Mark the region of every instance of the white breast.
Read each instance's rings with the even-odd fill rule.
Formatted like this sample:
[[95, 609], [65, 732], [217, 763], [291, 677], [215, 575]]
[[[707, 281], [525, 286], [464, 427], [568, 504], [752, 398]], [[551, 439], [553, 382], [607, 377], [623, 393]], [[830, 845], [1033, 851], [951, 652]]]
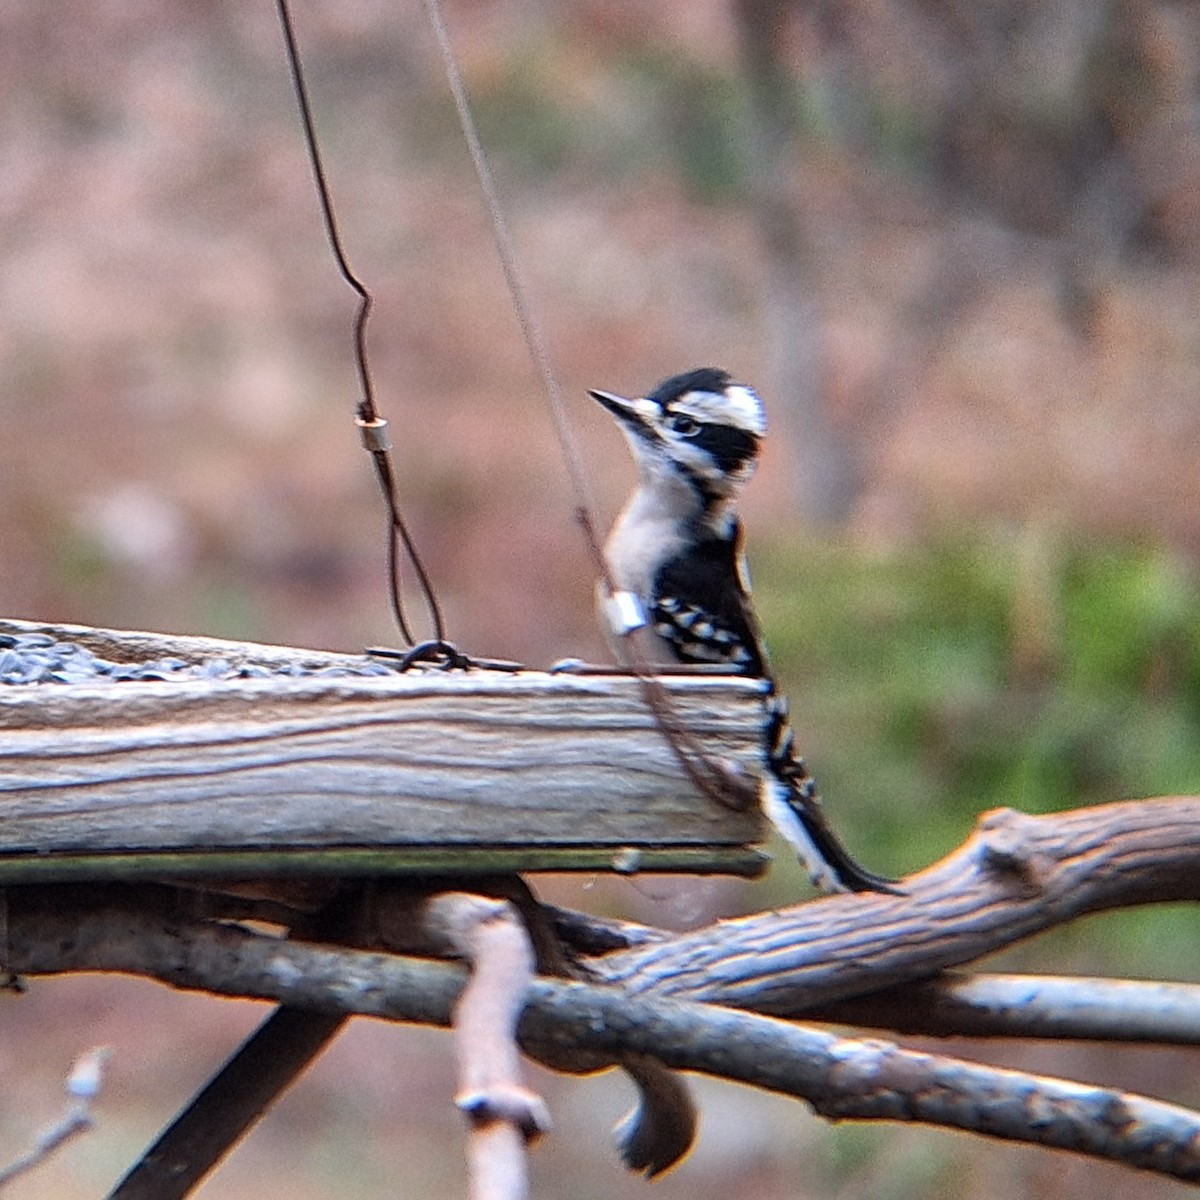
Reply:
[[[630, 499], [616, 521], [605, 546], [605, 555], [613, 586], [616, 591], [630, 593], [638, 599], [643, 610], [648, 612], [652, 601], [652, 585], [661, 565], [678, 554], [686, 543], [680, 517], [663, 503], [663, 497], [640, 487]], [[612, 607], [602, 582], [597, 589], [597, 608], [601, 626], [618, 658], [628, 657], [628, 647], [623, 647], [622, 635], [628, 631], [627, 625], [622, 626], [625, 614]], [[673, 663], [678, 661], [669, 644], [648, 629], [639, 638], [638, 644], [653, 663]]]

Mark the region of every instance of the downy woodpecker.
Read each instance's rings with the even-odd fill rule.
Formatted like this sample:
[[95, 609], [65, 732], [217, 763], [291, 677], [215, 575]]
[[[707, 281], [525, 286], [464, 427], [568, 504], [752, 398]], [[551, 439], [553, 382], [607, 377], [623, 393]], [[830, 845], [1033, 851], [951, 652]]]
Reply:
[[734, 382], [722, 369], [702, 368], [666, 379], [644, 398], [628, 399], [599, 390], [589, 393], [615, 417], [632, 450], [640, 481], [618, 518], [604, 548], [613, 591], [600, 584], [601, 621], [614, 641], [644, 627], [656, 662], [721, 664], [731, 672], [763, 679], [769, 684], [765, 747], [768, 772], [763, 789], [763, 806], [770, 820], [800, 856], [816, 885], [824, 891], [895, 891], [892, 883], [861, 868], [842, 846], [825, 817], [814, 782], [803, 759], [796, 754], [787, 704], [771, 673], [750, 594], [742, 547], [742, 530], [735, 506], [739, 493], [753, 473], [767, 423], [762, 401], [751, 388]]

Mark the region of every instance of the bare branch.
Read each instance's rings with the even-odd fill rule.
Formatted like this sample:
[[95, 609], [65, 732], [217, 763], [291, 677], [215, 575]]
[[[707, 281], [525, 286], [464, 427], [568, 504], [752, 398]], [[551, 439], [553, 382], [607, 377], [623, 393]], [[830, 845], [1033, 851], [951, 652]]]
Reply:
[[443, 893], [424, 904], [425, 927], [471, 964], [471, 975], [455, 1006], [453, 1018], [461, 1080], [456, 1102], [472, 1127], [468, 1151], [470, 1194], [476, 1200], [519, 1200], [529, 1194], [524, 1146], [549, 1128], [549, 1116], [542, 1098], [521, 1084], [516, 1027], [534, 971], [534, 951], [528, 935], [514, 908], [507, 901], [462, 893]]
[[38, 1134], [31, 1149], [0, 1170], [0, 1189], [41, 1164], [68, 1141], [93, 1128], [92, 1106], [101, 1091], [104, 1065], [110, 1053], [109, 1047], [96, 1047], [84, 1052], [75, 1061], [65, 1083], [68, 1100], [60, 1116]]
[[816, 1005], [875, 991], [962, 964], [1089, 912], [1150, 902], [1200, 899], [1200, 796], [1123, 802], [1037, 817], [1000, 809], [985, 814], [964, 846], [924, 872], [903, 880], [904, 896], [857, 894], [823, 898], [798, 906], [746, 917], [607, 956], [596, 964], [597, 976], [641, 994], [699, 999], [786, 1016], [809, 1011]]
[[806, 1099], [818, 1113], [832, 1119], [875, 1119], [913, 1121], [1078, 1152], [1192, 1181], [1200, 1180], [1200, 1113], [1132, 1094], [901, 1049], [888, 1042], [844, 1038], [772, 1018], [687, 1001], [638, 999], [591, 987], [584, 992], [536, 997], [524, 1026], [535, 1038], [571, 1036], [590, 1046], [618, 1045], [651, 1051], [672, 1067], [700, 1071]]
[[[1085, 1152], [1190, 1179], [1197, 1177], [1198, 1117], [1184, 1110], [1122, 1093], [907, 1053], [884, 1043], [839, 1040], [757, 1014], [813, 1013], [846, 1020], [851, 998], [913, 981], [1088, 912], [1120, 905], [1197, 898], [1200, 882], [1200, 799], [1189, 797], [1110, 805], [1037, 819], [1003, 811], [988, 814], [965, 847], [906, 883], [906, 896], [839, 896], [674, 937], [560, 916], [554, 922], [577, 945], [626, 947], [585, 961], [591, 976], [617, 987], [535, 980], [519, 1029], [525, 1046], [555, 1066], [582, 1071], [636, 1054], [802, 1096], [828, 1116], [920, 1120]], [[454, 965], [285, 942], [213, 923], [147, 901], [144, 889], [23, 887], [9, 892], [8, 968], [28, 975], [81, 968], [128, 971], [218, 993], [255, 996], [328, 1013], [363, 1013], [395, 1020], [447, 1024], [464, 976]], [[930, 997], [927, 1018], [899, 999], [892, 1019], [878, 995], [858, 1006], [913, 1031], [1112, 1037], [1116, 1025], [1130, 1022], [1138, 1039], [1196, 1041], [1188, 991], [1074, 984], [1073, 1010], [1054, 1018], [1046, 1002], [1073, 989], [1065, 981], [986, 980], [906, 983], [909, 998]], [[1103, 1008], [1078, 1002], [1094, 994], [1106, 1002]]]
[[[531, 987], [519, 1031], [528, 1050], [556, 1061], [558, 1047], [589, 1050], [614, 1058], [624, 1052], [652, 1054], [676, 1069], [700, 1071], [805, 1098], [821, 1113], [829, 1117], [918, 1121], [1081, 1152], [1189, 1180], [1200, 1179], [1200, 1115], [1127, 1093], [904, 1051], [884, 1042], [840, 1038], [777, 1019], [686, 1001], [631, 995], [615, 987], [539, 979]], [[331, 1012], [357, 1012], [390, 1019], [447, 1025], [464, 980], [464, 970], [451, 964], [306, 946], [220, 926], [181, 927], [177, 922], [116, 909], [97, 914], [64, 914], [56, 919], [48, 909], [36, 923], [13, 920], [14, 964], [31, 975], [45, 971], [54, 957], [69, 959], [71, 966], [154, 974], [173, 983], [226, 994], [248, 995]], [[50, 950], [32, 944], [69, 928], [79, 936]]]
[[1078, 977], [987, 974], [947, 974], [806, 1010], [806, 1018], [907, 1033], [938, 1036], [1070, 1039], [1178, 1045], [1200, 1045], [1200, 985]]

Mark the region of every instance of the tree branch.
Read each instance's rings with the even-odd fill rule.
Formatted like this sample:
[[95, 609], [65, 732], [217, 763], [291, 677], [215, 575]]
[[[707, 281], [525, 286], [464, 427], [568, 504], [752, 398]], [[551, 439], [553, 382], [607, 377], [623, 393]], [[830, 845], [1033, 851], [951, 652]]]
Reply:
[[944, 973], [939, 976], [806, 1010], [804, 1018], [913, 1034], [943, 1037], [1063, 1039], [1171, 1045], [1200, 1045], [1200, 984], [1026, 975]]
[[[1200, 1179], [1200, 1115], [1136, 1095], [902, 1050], [886, 1042], [846, 1039], [777, 1019], [701, 1003], [628, 994], [616, 987], [541, 979], [532, 984], [519, 1030], [526, 1049], [551, 1061], [581, 1049], [612, 1056], [625, 1052], [652, 1054], [673, 1068], [700, 1071], [803, 1098], [828, 1117], [917, 1121], [1075, 1151], [1190, 1180]], [[30, 975], [62, 966], [152, 974], [176, 985], [262, 998], [334, 1013], [360, 1013], [394, 1020], [448, 1025], [466, 973], [453, 964], [302, 945], [222, 926], [183, 927], [162, 918], [113, 908], [97, 914], [42, 914], [39, 920], [16, 919], [11, 930], [13, 965]], [[69, 930], [81, 936], [48, 948], [40, 940]]]
[[1002, 809], [985, 813], [965, 845], [925, 871], [903, 880], [904, 896], [863, 893], [822, 898], [802, 905], [738, 919], [609, 955], [595, 965], [598, 977], [643, 995], [686, 997], [788, 1017], [824, 1004], [923, 977], [967, 962], [1090, 912], [1151, 902], [1200, 899], [1200, 796], [1117, 803], [1037, 817]]
[[[1197, 1043], [1196, 989], [1175, 986], [991, 978], [930, 980], [938, 971], [1087, 913], [1122, 905], [1197, 898], [1200, 887], [1200, 798], [1187, 797], [1111, 805], [1037, 819], [1003, 811], [987, 814], [965, 847], [908, 881], [905, 896], [837, 896], [679, 936], [567, 914], [550, 914], [568, 944], [613, 951], [580, 960], [584, 970], [607, 986], [539, 979], [530, 987], [519, 1031], [526, 1049], [559, 1068], [580, 1070], [637, 1054], [806, 1098], [825, 1116], [922, 1121], [1074, 1150], [1189, 1179], [1200, 1179], [1200, 1117], [1180, 1108], [1113, 1091], [903, 1051], [883, 1042], [839, 1039], [763, 1015], [819, 1014], [823, 1019], [869, 1020], [918, 1032], [1093, 1037]], [[464, 981], [462, 969], [452, 964], [295, 943], [212, 922], [213, 908], [179, 916], [140, 889], [30, 887], [9, 892], [7, 968], [29, 975], [84, 969], [127, 971], [221, 994], [258, 997], [332, 1014], [362, 1013], [399, 1021], [446, 1024]]]
[[643, 1048], [674, 1068], [700, 1071], [806, 1099], [819, 1114], [834, 1119], [875, 1119], [912, 1121], [1078, 1152], [1191, 1181], [1200, 1180], [1200, 1113], [1133, 1094], [901, 1049], [884, 1041], [847, 1039], [773, 1018], [686, 1001], [630, 998], [617, 991], [588, 987], [587, 994], [536, 996], [524, 1025], [536, 1038], [569, 1036], [586, 1045]]
[[454, 1102], [468, 1120], [470, 1135], [468, 1151], [470, 1194], [476, 1200], [523, 1200], [528, 1194], [525, 1146], [549, 1128], [549, 1116], [542, 1098], [522, 1084], [516, 1037], [517, 1024], [536, 965], [532, 942], [513, 905], [504, 900], [452, 891], [435, 896], [424, 904], [424, 926], [439, 935], [455, 955], [471, 963], [471, 975], [455, 1006], [453, 1017], [461, 1083]]

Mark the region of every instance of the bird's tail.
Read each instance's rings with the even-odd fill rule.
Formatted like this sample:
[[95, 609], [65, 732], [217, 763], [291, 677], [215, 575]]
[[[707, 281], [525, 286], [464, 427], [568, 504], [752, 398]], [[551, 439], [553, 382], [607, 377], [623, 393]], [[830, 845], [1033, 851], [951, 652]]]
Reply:
[[764, 808], [770, 820], [795, 850], [808, 869], [814, 884], [824, 892], [869, 891], [896, 894], [900, 892], [894, 880], [871, 873], [857, 863], [843, 845], [826, 818], [815, 782], [802, 758], [796, 754], [786, 699], [773, 686], [767, 698], [768, 720], [766, 744], [770, 777], [764, 797]]

